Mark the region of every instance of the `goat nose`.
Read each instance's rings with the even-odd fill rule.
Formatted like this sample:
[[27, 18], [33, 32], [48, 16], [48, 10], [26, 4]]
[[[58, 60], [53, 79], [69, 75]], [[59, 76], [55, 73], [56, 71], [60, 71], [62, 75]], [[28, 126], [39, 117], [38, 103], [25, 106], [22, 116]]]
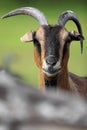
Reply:
[[57, 58], [54, 56], [48, 56], [46, 59], [46, 63], [49, 65], [55, 65], [57, 62]]

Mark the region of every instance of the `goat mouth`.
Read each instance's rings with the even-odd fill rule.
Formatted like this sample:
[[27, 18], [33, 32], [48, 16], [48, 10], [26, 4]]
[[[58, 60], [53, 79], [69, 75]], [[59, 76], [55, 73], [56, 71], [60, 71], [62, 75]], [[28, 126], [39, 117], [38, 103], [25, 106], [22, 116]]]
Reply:
[[43, 72], [48, 75], [51, 76], [53, 76], [57, 74], [61, 71], [61, 68], [57, 69], [54, 69], [54, 68], [50, 66], [51, 67], [46, 68], [48, 69], [43, 68]]

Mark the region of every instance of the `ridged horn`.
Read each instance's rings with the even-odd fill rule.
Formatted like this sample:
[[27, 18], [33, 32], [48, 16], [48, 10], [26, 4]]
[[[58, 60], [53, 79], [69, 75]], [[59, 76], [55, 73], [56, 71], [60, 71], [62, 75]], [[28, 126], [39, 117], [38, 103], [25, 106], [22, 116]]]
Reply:
[[3, 16], [2, 17], [2, 18], [6, 18], [12, 16], [23, 14], [28, 15], [33, 17], [38, 21], [40, 25], [48, 25], [48, 22], [44, 14], [39, 10], [35, 8], [31, 7], [23, 7], [21, 8], [20, 8], [13, 10], [12, 11], [8, 13]]
[[[64, 12], [59, 16], [58, 21], [58, 25], [65, 26], [65, 24], [66, 24], [68, 20], [72, 20], [76, 25], [79, 33], [83, 36], [82, 28], [77, 16], [73, 11], [69, 10]], [[81, 54], [83, 51], [83, 40], [85, 39], [81, 39], [80, 41], [81, 49]]]

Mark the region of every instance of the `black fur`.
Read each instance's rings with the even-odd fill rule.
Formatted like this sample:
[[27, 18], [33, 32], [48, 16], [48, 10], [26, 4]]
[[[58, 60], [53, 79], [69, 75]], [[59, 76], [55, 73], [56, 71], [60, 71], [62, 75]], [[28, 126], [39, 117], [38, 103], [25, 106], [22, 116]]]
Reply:
[[60, 48], [59, 44], [58, 33], [60, 32], [61, 28], [61, 26], [55, 25], [57, 26], [52, 26], [48, 25], [50, 26], [44, 26], [45, 32], [45, 47], [46, 45], [45, 52], [46, 50], [45, 54], [46, 52], [46, 56], [52, 55], [58, 58], [59, 57], [58, 52], [59, 46]]
[[33, 38], [34, 46], [38, 47], [37, 48], [38, 53], [39, 51], [40, 57], [41, 55], [41, 47], [39, 41], [35, 38], [36, 32], [33, 33]]
[[45, 79], [45, 87], [48, 91], [49, 89], [52, 90], [57, 90], [57, 79], [49, 80]]

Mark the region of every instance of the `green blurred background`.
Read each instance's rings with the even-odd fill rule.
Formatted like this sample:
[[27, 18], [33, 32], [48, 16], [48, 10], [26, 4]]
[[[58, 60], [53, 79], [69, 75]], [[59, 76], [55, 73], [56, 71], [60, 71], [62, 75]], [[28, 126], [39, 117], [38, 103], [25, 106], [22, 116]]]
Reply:
[[[4, 65], [4, 57], [11, 55], [15, 56], [15, 57], [11, 65], [11, 70], [21, 75], [25, 79], [27, 83], [30, 83], [37, 86], [38, 84], [38, 69], [35, 64], [34, 62], [33, 51], [33, 44], [31, 43], [23, 43], [20, 41], [20, 37], [24, 35], [27, 31], [32, 30], [36, 30], [39, 26], [38, 22], [34, 19], [33, 18], [28, 16], [20, 15], [21, 16], [17, 16], [6, 19], [0, 19], [0, 65]], [[63, 11], [68, 10], [72, 10], [77, 13], [79, 19], [82, 25], [84, 37], [85, 37], [84, 44], [84, 52], [82, 55], [80, 52], [80, 46], [79, 42], [72, 42], [70, 49], [69, 70], [70, 71], [81, 76], [86, 76], [87, 74], [87, 37], [87, 15], [86, 17], [87, 9], [87, 1], [85, 0], [1, 0], [0, 3], [0, 17], [6, 13], [12, 10], [20, 7], [29, 6], [35, 7], [41, 10], [46, 16], [50, 24], [56, 24], [58, 17]], [[66, 27], [69, 31], [72, 30], [77, 30], [76, 27], [73, 22], [70, 21], [66, 26]]]

